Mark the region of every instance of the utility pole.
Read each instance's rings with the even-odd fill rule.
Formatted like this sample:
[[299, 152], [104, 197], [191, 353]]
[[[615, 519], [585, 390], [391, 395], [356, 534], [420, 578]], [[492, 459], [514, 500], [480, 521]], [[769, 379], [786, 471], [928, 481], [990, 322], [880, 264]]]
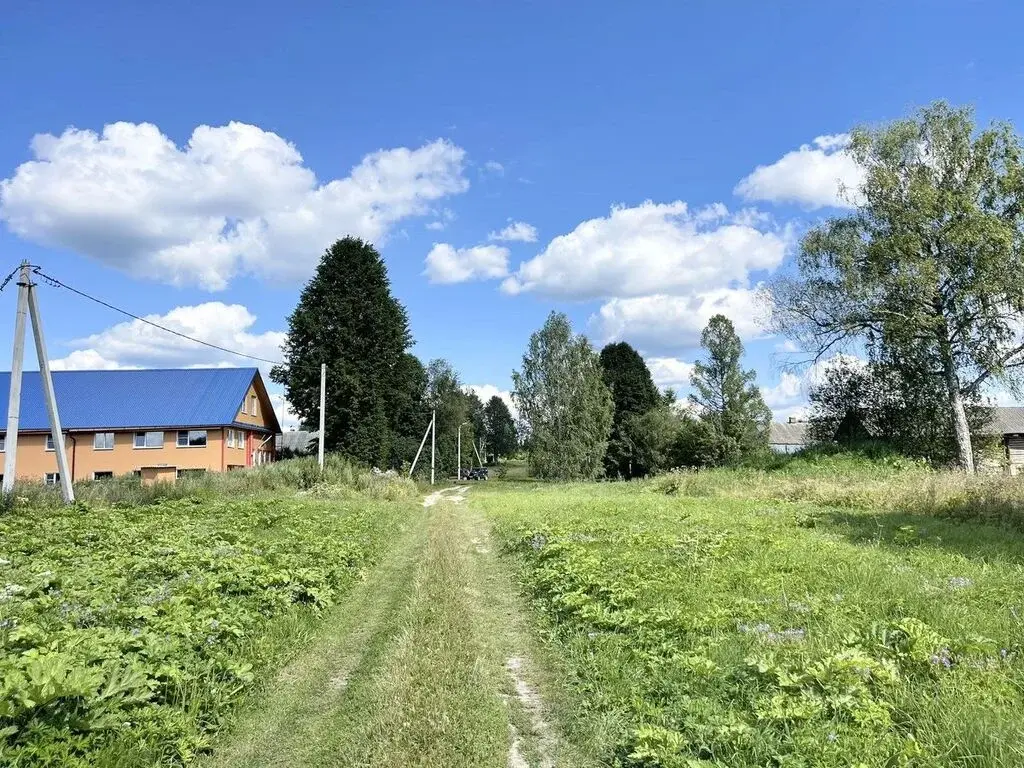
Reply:
[[321, 364], [320, 394], [318, 462], [321, 474], [324, 470], [325, 438], [325, 416], [326, 394], [326, 364]]
[[28, 264], [22, 261], [19, 279], [13, 353], [11, 370], [5, 452], [4, 472], [2, 488], [5, 495], [12, 492], [16, 476], [16, 461], [19, 425], [25, 330], [28, 305], [27, 278]]
[[5, 471], [3, 488], [6, 493], [12, 489], [16, 474], [17, 431], [19, 427], [20, 407], [24, 345], [25, 306], [31, 319], [37, 356], [55, 452], [62, 495], [66, 503], [74, 502], [74, 494], [65, 445], [46, 347], [38, 301], [31, 278], [30, 265], [23, 260], [18, 284], [19, 293], [10, 394], [15, 407], [9, 411], [8, 430], [7, 436], [15, 435], [11, 445], [5, 447]]
[[431, 454], [431, 485], [435, 485], [435, 464], [436, 442], [436, 410], [432, 411], [431, 434], [431, 441], [432, 445]]
[[409, 475], [410, 479], [413, 475], [416, 465], [425, 445], [428, 435], [430, 434], [433, 427], [433, 419], [429, 422], [419, 447], [416, 453], [410, 469]]
[[457, 475], [456, 480], [461, 481], [461, 428], [470, 422], [464, 422], [458, 426], [457, 441]]

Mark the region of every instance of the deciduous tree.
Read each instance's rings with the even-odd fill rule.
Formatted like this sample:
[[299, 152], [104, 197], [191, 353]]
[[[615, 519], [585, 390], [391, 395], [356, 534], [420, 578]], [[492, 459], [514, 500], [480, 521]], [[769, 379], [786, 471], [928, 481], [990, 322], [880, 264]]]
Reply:
[[997, 124], [976, 132], [972, 112], [938, 103], [910, 118], [876, 129], [855, 129], [849, 151], [866, 174], [862, 187], [848, 192], [856, 211], [813, 228], [803, 239], [797, 263], [800, 274], [777, 279], [771, 287], [776, 327], [818, 357], [844, 345], [861, 345], [873, 359], [881, 357], [915, 367], [911, 378], [937, 380], [943, 390], [959, 465], [970, 472], [974, 466], [968, 404], [994, 378], [1017, 388], [1024, 359], [1021, 318], [1024, 301], [1024, 173], [1021, 142], [1008, 124]]
[[564, 314], [552, 312], [543, 327], [532, 335], [520, 371], [513, 372], [514, 398], [520, 414], [523, 431], [528, 434], [528, 454], [531, 471], [538, 477], [568, 480], [594, 478], [600, 474], [612, 422], [613, 408], [610, 392], [604, 382], [599, 358], [584, 336], [574, 334], [568, 319]]
[[484, 420], [487, 449], [497, 457], [508, 456], [518, 448], [518, 438], [515, 422], [508, 407], [501, 397], [493, 395], [484, 408]]

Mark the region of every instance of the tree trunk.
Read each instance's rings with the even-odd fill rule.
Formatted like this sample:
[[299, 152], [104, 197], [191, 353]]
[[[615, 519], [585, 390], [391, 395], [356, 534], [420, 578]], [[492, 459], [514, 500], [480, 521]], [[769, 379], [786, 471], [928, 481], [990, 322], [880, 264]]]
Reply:
[[970, 431], [960, 387], [958, 376], [954, 367], [951, 355], [943, 354], [943, 372], [948, 394], [951, 415], [960, 466], [966, 473], [973, 474], [975, 470], [972, 445]]

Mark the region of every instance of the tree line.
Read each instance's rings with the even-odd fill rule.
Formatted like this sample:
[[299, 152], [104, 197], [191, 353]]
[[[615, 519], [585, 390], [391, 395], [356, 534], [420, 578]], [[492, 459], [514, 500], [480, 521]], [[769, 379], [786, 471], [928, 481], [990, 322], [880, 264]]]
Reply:
[[[764, 292], [771, 310], [770, 328], [806, 352], [805, 365], [828, 362], [811, 392], [810, 437], [823, 442], [877, 440], [908, 454], [974, 471], [978, 443], [993, 415], [986, 393], [994, 386], [1020, 393], [1024, 376], [1024, 146], [1009, 124], [997, 123], [977, 130], [971, 110], [938, 102], [907, 118], [877, 127], [853, 129], [847, 152], [862, 171], [862, 182], [844, 192], [849, 212], [813, 226], [801, 239], [794, 265], [770, 282]], [[513, 375], [518, 422], [498, 397], [485, 404], [463, 387], [454, 368], [442, 359], [423, 364], [409, 352], [412, 341], [404, 308], [392, 297], [384, 263], [371, 244], [347, 237], [329, 248], [291, 316], [284, 351], [287, 364], [271, 371], [304, 424], [317, 423], [319, 402], [319, 363], [328, 363], [327, 447], [376, 466], [399, 466], [413, 455], [432, 410], [437, 410], [442, 470], [452, 474], [460, 424], [470, 446], [483, 442], [492, 456], [525, 450], [534, 474], [551, 478], [636, 477], [670, 466], [726, 465], [749, 460], [767, 450], [770, 418], [751, 371], [742, 368], [743, 347], [728, 317], [714, 316], [701, 336], [704, 358], [695, 364], [687, 403], [656, 389], [641, 355], [623, 341], [597, 351], [557, 312], [531, 338], [520, 368]]]
[[320, 363], [327, 363], [325, 447], [372, 466], [397, 468], [409, 465], [435, 412], [438, 470], [444, 475], [455, 476], [460, 433], [464, 466], [524, 450], [534, 475], [547, 478], [639, 477], [671, 466], [734, 463], [767, 448], [768, 412], [753, 381], [753, 372], [740, 369], [741, 344], [728, 318], [715, 316], [703, 336], [708, 359], [694, 367], [695, 393], [687, 407], [670, 391], [659, 392], [641, 355], [625, 342], [610, 344], [597, 355], [585, 337], [574, 333], [566, 315], [553, 312], [543, 327], [531, 336], [520, 369], [513, 373], [518, 420], [498, 395], [484, 403], [465, 387], [452, 363], [438, 358], [424, 365], [410, 350], [412, 340], [407, 313], [392, 294], [384, 260], [372, 245], [356, 238], [343, 238], [328, 248], [288, 320], [283, 365], [272, 368], [271, 378], [280, 384], [303, 426], [311, 427], [319, 421]]

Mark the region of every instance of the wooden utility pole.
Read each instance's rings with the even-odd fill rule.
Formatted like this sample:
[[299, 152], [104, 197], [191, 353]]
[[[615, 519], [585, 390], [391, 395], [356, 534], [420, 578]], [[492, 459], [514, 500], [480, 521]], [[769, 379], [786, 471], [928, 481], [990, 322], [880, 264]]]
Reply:
[[22, 381], [24, 344], [25, 307], [31, 319], [37, 356], [57, 463], [60, 485], [65, 502], [70, 503], [74, 501], [74, 494], [65, 445], [46, 347], [40, 312], [28, 262], [22, 262], [18, 284], [19, 294], [11, 375], [8, 425], [3, 492], [11, 492], [16, 476], [17, 441], [20, 417], [20, 397]]
[[318, 463], [321, 474], [324, 470], [325, 450], [325, 417], [326, 395], [326, 364], [321, 364], [321, 370], [320, 393], [319, 430]]

